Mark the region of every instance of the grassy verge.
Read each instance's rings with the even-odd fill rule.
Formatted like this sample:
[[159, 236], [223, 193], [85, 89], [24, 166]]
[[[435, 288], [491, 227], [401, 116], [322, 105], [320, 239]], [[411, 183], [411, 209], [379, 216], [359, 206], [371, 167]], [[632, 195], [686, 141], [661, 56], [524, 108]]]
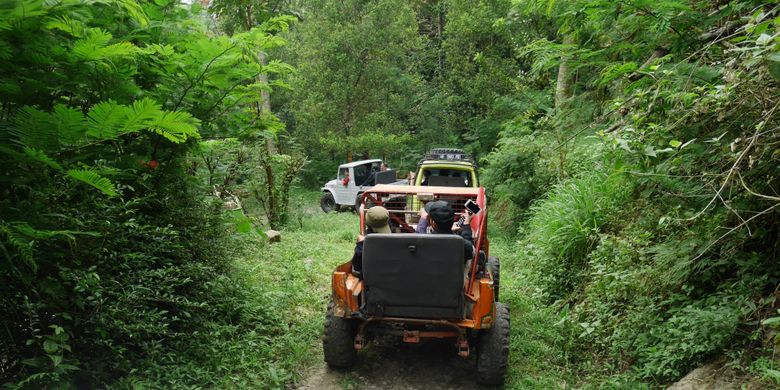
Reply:
[[[172, 338], [176, 343], [161, 341], [153, 348], [144, 351], [147, 357], [130, 374], [111, 383], [109, 387], [122, 389], [151, 388], [212, 388], [281, 389], [300, 379], [308, 368], [321, 362], [320, 343], [326, 303], [330, 293], [330, 275], [334, 266], [350, 259], [356, 235], [357, 216], [350, 212], [325, 214], [317, 207], [319, 194], [310, 192], [295, 192], [291, 202], [292, 216], [289, 227], [281, 231], [281, 242], [269, 244], [261, 229], [242, 234], [238, 233], [231, 235], [228, 242], [215, 242], [214, 245], [226, 245], [234, 261], [231, 275], [215, 281], [215, 285], [231, 290], [221, 295], [227, 300], [218, 302], [229, 315], [197, 327], [198, 331]], [[236, 229], [234, 223], [227, 223], [225, 228]]]
[[559, 323], [559, 315], [554, 307], [542, 305], [534, 296], [531, 286], [526, 280], [526, 269], [522, 259], [515, 250], [514, 240], [494, 233], [498, 230], [494, 229], [491, 233], [491, 255], [501, 258], [501, 279], [500, 300], [509, 304], [511, 317], [510, 364], [505, 388], [514, 389], [539, 389], [566, 388], [574, 376], [567, 363], [566, 352], [566, 344], [568, 339]]
[[330, 280], [331, 272], [335, 266], [346, 261], [351, 257], [357, 232], [357, 216], [349, 212], [324, 214], [317, 206], [318, 194], [296, 193], [292, 202], [294, 210], [290, 227], [283, 230], [281, 242], [267, 245], [255, 254], [238, 261], [238, 266], [256, 289], [277, 319], [282, 322], [280, 331], [268, 340], [267, 354], [273, 357], [270, 367], [274, 367], [283, 383], [299, 379], [306, 367], [321, 359], [320, 342], [326, 304], [330, 294]]

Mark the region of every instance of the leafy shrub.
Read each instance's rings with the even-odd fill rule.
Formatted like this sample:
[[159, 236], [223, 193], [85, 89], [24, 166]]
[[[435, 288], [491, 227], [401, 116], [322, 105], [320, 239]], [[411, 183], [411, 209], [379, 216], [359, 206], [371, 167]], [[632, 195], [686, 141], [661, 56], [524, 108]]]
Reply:
[[639, 335], [635, 343], [637, 362], [637, 374], [643, 377], [662, 378], [675, 378], [684, 373], [686, 369], [692, 369], [710, 354], [724, 348], [733, 337], [742, 318], [742, 311], [740, 307], [747, 299], [743, 296], [731, 296], [723, 294], [715, 294], [705, 299], [691, 302], [670, 312], [671, 317]]
[[627, 199], [632, 190], [632, 183], [620, 175], [595, 172], [580, 178], [567, 180], [555, 186], [549, 195], [531, 208], [532, 215], [524, 232], [525, 236], [522, 242], [525, 249], [525, 256], [529, 258], [541, 285], [550, 299], [562, 298], [574, 292], [583, 276], [587, 274], [587, 255], [597, 244], [600, 232], [611, 212], [622, 205]]
[[[256, 89], [242, 87], [254, 79], [259, 67], [241, 49], [279, 44], [263, 29], [230, 38], [211, 35], [192, 13], [198, 6], [187, 8], [175, 2], [136, 2], [123, 0], [95, 2], [53, 2], [26, 0], [4, 3], [0, 10], [0, 91], [5, 105], [0, 120], [0, 175], [4, 184], [0, 192], [0, 317], [4, 331], [0, 333], [0, 382], [11, 388], [81, 388], [106, 387], [137, 369], [182, 356], [192, 359], [205, 354], [204, 335], [218, 329], [233, 329], [234, 335], [255, 331], [258, 340], [275, 331], [263, 310], [254, 307], [243, 280], [233, 276], [228, 237], [233, 228], [222, 216], [222, 204], [210, 196], [211, 186], [198, 181], [185, 158], [197, 139], [223, 126], [227, 132], [249, 131], [241, 124], [252, 120], [239, 102], [257, 96]], [[274, 119], [264, 115], [252, 129], [257, 133], [269, 131]], [[284, 67], [278, 63], [267, 72]]]
[[[528, 119], [517, 119], [504, 131], [495, 149], [482, 160], [486, 165], [481, 171], [482, 184], [489, 189], [494, 199], [508, 200], [521, 211], [528, 208], [533, 200], [537, 199], [545, 191], [552, 181], [554, 174], [547, 161], [542, 157], [546, 138], [539, 132], [533, 132], [529, 125]], [[503, 212], [498, 214], [511, 220], [520, 217], [519, 213], [507, 214]]]

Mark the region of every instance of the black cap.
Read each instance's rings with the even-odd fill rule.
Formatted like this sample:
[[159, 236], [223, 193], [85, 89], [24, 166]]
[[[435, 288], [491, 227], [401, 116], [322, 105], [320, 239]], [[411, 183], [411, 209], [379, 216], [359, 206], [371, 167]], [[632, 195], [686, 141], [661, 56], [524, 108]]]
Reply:
[[430, 202], [426, 204], [424, 208], [430, 217], [439, 225], [443, 227], [447, 227], [451, 226], [454, 221], [455, 211], [448, 205], [447, 201], [439, 200], [438, 201]]

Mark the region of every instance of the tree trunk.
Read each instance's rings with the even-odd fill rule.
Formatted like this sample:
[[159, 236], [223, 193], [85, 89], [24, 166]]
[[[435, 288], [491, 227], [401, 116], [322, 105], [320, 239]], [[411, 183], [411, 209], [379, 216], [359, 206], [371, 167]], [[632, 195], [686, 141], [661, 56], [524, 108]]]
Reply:
[[[261, 113], [266, 114], [271, 113], [270, 93], [266, 90], [261, 90]], [[268, 62], [266, 54], [262, 52], [258, 52], [258, 60], [262, 67], [268, 66]], [[263, 84], [268, 85], [268, 76], [265, 72], [258, 75], [258, 82]]]
[[444, 17], [444, 5], [442, 1], [440, 1], [437, 6], [438, 10], [437, 36], [438, 44], [438, 67], [439, 77], [442, 77], [444, 70], [443, 36]]
[[[561, 59], [558, 72], [555, 94], [555, 108], [559, 109], [564, 105], [571, 95], [571, 71], [569, 61], [570, 59], [568, 55], [564, 55]], [[574, 37], [570, 34], [563, 37], [563, 45], [570, 45], [574, 43]]]
[[[260, 94], [261, 100], [258, 106], [258, 111], [261, 116], [271, 114], [270, 92], [266, 90], [261, 90]], [[273, 139], [269, 136], [266, 140], [266, 148], [269, 155], [277, 154], [277, 149]], [[265, 67], [268, 63], [267, 57], [264, 52], [257, 52], [258, 60], [261, 66]], [[257, 77], [257, 81], [261, 84], [268, 86], [268, 75], [265, 73], [260, 73]]]

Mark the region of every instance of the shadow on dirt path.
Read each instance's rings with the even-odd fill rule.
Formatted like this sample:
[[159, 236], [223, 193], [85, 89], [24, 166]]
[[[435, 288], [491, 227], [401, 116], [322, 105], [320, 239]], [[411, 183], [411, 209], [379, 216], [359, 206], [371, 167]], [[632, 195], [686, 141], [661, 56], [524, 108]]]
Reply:
[[420, 344], [407, 344], [396, 338], [384, 338], [370, 343], [367, 348], [359, 353], [357, 363], [350, 371], [339, 371], [330, 369], [322, 363], [308, 377], [298, 384], [297, 389], [305, 390], [324, 389], [328, 390], [342, 389], [473, 389], [478, 387], [475, 381], [476, 375], [476, 365], [474, 353], [467, 359], [458, 358], [453, 341], [441, 340], [426, 341]]

